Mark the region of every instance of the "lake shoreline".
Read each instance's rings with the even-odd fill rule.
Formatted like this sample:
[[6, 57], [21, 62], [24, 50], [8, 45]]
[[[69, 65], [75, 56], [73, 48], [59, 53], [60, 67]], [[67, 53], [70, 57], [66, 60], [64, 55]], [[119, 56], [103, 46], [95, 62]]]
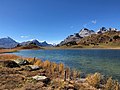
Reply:
[[93, 49], [99, 50], [103, 50], [101, 49], [106, 50], [104, 49], [109, 50], [120, 50], [120, 47], [114, 48], [72, 48], [66, 47], [68, 48], [56, 47], [43, 47], [43, 49], [48, 50], [56, 50], [54, 49], [58, 50], [62, 49], [63, 50], [85, 50], [83, 49], [88, 50], [88, 49], [91, 50], [95, 50]]
[[[100, 86], [98, 88], [98, 85], [101, 85], [100, 83], [102, 79], [102, 75], [100, 73], [90, 74], [87, 76], [83, 78], [79, 78], [79, 74], [78, 72], [74, 70], [71, 72], [67, 71], [69, 70], [68, 66], [67, 68], [64, 68], [63, 64], [56, 64], [52, 62], [46, 61], [44, 61], [44, 62], [39, 59], [31, 58], [26, 58], [19, 56], [8, 54], [1, 54], [0, 57], [0, 74], [3, 76], [0, 81], [1, 81], [1, 85], [4, 81], [4, 85], [7, 87], [0, 86], [2, 89], [7, 88], [16, 90], [21, 89], [28, 89], [32, 88], [37, 89], [38, 87], [40, 88], [44, 88], [46, 90], [52, 90], [57, 89], [59, 88], [60, 90], [66, 88], [77, 89], [75, 90], [84, 89], [97, 90], [99, 89], [104, 90], [104, 88], [112, 87], [116, 87], [120, 88], [119, 85], [119, 83], [118, 82], [113, 80], [110, 78], [108, 78], [108, 81]], [[26, 60], [30, 63], [31, 63], [30, 65], [28, 64], [16, 66], [17, 65], [11, 64], [15, 61], [19, 59], [20, 60]], [[34, 77], [38, 77], [40, 75], [41, 75], [40, 77], [45, 77], [49, 78], [50, 81], [44, 82], [44, 81], [32, 79]], [[33, 69], [32, 71], [28, 68], [27, 67], [29, 66], [40, 67], [43, 69]], [[59, 77], [58, 78], [56, 69], [59, 65], [60, 66], [58, 70], [62, 74], [58, 73]], [[69, 74], [70, 73], [74, 74], [73, 75], [73, 78], [70, 79], [68, 78]], [[109, 82], [113, 83], [113, 86], [109, 86], [108, 83], [107, 83], [110, 79], [111, 81]], [[66, 72], [66, 74], [64, 74], [64, 69]], [[11, 82], [13, 83], [6, 83], [8, 82], [12, 81]], [[15, 78], [10, 78], [11, 76]], [[14, 83], [17, 81], [19, 83]], [[68, 75], [68, 76], [64, 76], [64, 75]], [[62, 87], [61, 85], [62, 82]], [[2, 57], [2, 61], [1, 59]], [[8, 62], [8, 66], [7, 64]], [[66, 79], [64, 78], [66, 77]], [[117, 82], [118, 84], [116, 84]], [[107, 84], [108, 86], [106, 86]], [[8, 79], [5, 79], [6, 78]], [[105, 78], [104, 79], [105, 81]], [[39, 86], [36, 86], [37, 85]], [[11, 86], [13, 87], [10, 87]]]
[[5, 53], [9, 53], [16, 52], [22, 50], [42, 50], [40, 49], [47, 50], [61, 50], [59, 49], [64, 50], [120, 50], [120, 47], [114, 48], [72, 48], [66, 47], [68, 48], [55, 47], [45, 47], [41, 48], [37, 48], [25, 49], [16, 48], [10, 49], [0, 49], [0, 54]]

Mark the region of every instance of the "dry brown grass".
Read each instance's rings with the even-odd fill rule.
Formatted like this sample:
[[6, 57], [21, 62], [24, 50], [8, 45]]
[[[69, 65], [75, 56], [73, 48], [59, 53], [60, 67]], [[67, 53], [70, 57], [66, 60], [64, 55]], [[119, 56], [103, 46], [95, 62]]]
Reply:
[[59, 73], [61, 76], [62, 78], [64, 75], [64, 64], [60, 63], [58, 66]]
[[7, 53], [16, 52], [20, 49], [15, 48], [17, 49], [0, 49], [0, 54], [3, 53]]
[[12, 59], [10, 60], [20, 58], [22, 57], [11, 54], [0, 54], [0, 59], [4, 60], [8, 59]]
[[105, 90], [120, 90], [120, 85], [118, 81], [112, 80], [112, 77], [110, 77], [107, 81], [107, 83], [105, 85]]
[[102, 76], [100, 73], [94, 73], [96, 74], [88, 75], [86, 79], [89, 84], [94, 87], [99, 87]]
[[[55, 82], [53, 82], [53, 85], [57, 85], [54, 87], [59, 88], [57, 87], [64, 88], [68, 86], [66, 83], [63, 82], [69, 82], [71, 80], [75, 82], [77, 80], [75, 79], [80, 77], [80, 73], [77, 71], [73, 69], [72, 71], [69, 67], [64, 67], [64, 64], [60, 63], [61, 64], [57, 64], [53, 62], [47, 61], [49, 60], [43, 61], [39, 59], [33, 58], [26, 58], [18, 56], [11, 54], [13, 55], [7, 54], [0, 54], [0, 60], [14, 60], [20, 58], [27, 60], [33, 65], [33, 64], [36, 65], [41, 66], [43, 68], [42, 71], [38, 71], [40, 70], [33, 72], [25, 71], [21, 71], [22, 75], [29, 77], [27, 76], [33, 76], [41, 73], [42, 75], [43, 73], [48, 77], [49, 77], [53, 80], [55, 80]], [[100, 85], [102, 80], [103, 79], [101, 74], [100, 73], [96, 73], [94, 74], [88, 75], [86, 79], [85, 83], [87, 83], [86, 85], [83, 83], [77, 83], [79, 84], [73, 83], [72, 85], [77, 88], [79, 89], [77, 90], [84, 90], [84, 88], [92, 86], [96, 88], [99, 88]], [[112, 80], [111, 76], [107, 81], [106, 80], [104, 84], [101, 85], [105, 85], [103, 86], [105, 87], [100, 90], [120, 90], [120, 85], [118, 81]], [[13, 73], [11, 69], [11, 72], [9, 69], [5, 69], [4, 73], [5, 72], [6, 72], [10, 74], [12, 73], [12, 74], [16, 73], [14, 74], [21, 74], [18, 71]], [[66, 81], [64, 81], [65, 73], [66, 70]], [[4, 74], [2, 73], [3, 71], [1, 67], [1, 69], [1, 74]], [[95, 89], [87, 89], [90, 90], [97, 90]], [[71, 83], [67, 83], [70, 85], [71, 85]], [[89, 86], [86, 86], [87, 84]], [[85, 90], [87, 90], [86, 88]], [[57, 79], [59, 80], [56, 80]]]
[[43, 62], [41, 61], [43, 60], [37, 59], [35, 63], [34, 61], [34, 65], [41, 66]]
[[47, 60], [43, 62], [43, 67], [47, 69], [49, 69], [51, 64], [51, 62]]

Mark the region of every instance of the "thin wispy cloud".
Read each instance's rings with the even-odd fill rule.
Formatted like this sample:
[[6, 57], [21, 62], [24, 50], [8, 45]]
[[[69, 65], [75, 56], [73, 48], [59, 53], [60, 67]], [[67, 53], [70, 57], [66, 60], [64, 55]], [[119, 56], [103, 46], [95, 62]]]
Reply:
[[22, 38], [28, 38], [30, 36], [19, 36]]
[[96, 24], [98, 22], [95, 20], [90, 21], [94, 24]]
[[94, 20], [90, 21], [84, 24], [83, 27], [86, 28], [88, 27], [86, 26], [89, 26], [93, 24], [96, 24], [97, 22], [97, 20]]

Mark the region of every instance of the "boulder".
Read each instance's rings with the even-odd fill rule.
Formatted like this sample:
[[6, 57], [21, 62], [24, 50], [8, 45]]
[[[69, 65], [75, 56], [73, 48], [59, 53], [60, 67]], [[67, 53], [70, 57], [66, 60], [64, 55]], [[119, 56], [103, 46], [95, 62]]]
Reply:
[[9, 60], [0, 60], [0, 66], [5, 67], [14, 68], [15, 67], [19, 67], [19, 66], [16, 62]]
[[22, 59], [15, 59], [17, 60], [13, 60], [19, 65], [26, 65], [30, 63], [26, 60]]
[[42, 69], [43, 68], [36, 65], [27, 65], [29, 66], [25, 66], [24, 70], [31, 71]]
[[41, 81], [47, 84], [48, 83], [50, 82], [50, 78], [46, 77], [47, 76], [43, 76], [35, 75], [37, 76], [33, 76], [32, 78], [38, 81]]

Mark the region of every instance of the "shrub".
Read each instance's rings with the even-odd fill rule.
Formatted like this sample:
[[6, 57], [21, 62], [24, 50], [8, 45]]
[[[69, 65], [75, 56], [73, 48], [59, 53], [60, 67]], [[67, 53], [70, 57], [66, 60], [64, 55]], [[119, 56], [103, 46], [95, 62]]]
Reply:
[[97, 88], [98, 87], [99, 87], [102, 76], [100, 73], [96, 73], [92, 75], [88, 75], [86, 79], [88, 83], [92, 86]]
[[58, 66], [59, 73], [62, 74], [64, 71], [64, 64], [60, 63]]
[[43, 67], [48, 69], [48, 67], [49, 69], [51, 64], [50, 61], [46, 60], [45, 62], [44, 60]]
[[105, 90], [120, 90], [120, 83], [119, 85], [118, 81], [112, 80], [112, 77], [110, 77], [107, 81], [107, 83], [105, 85]]
[[54, 74], [57, 70], [58, 72], [57, 68], [57, 64], [55, 63], [51, 63], [51, 73]]
[[78, 78], [80, 78], [80, 72], [74, 69], [75, 70], [71, 70], [70, 73], [70, 79], [75, 80]]
[[34, 65], [41, 66], [42, 62], [41, 60], [36, 60], [36, 63], [35, 61]]
[[116, 35], [112, 37], [114, 38], [112, 39], [116, 39], [114, 40], [120, 39], [120, 36]]
[[66, 79], [69, 79], [70, 77], [70, 68], [68, 67], [67, 66], [65, 70], [66, 72]]

